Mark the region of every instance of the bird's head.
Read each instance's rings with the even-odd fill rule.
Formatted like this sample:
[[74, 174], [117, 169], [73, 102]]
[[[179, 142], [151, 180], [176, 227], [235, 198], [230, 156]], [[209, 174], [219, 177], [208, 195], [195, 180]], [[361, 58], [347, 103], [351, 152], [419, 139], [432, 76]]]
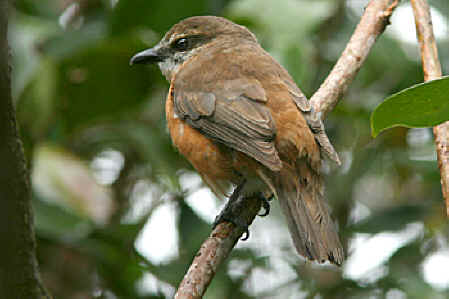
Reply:
[[157, 63], [169, 82], [172, 77], [179, 69], [184, 62], [207, 49], [224, 50], [237, 44], [243, 42], [253, 42], [257, 43], [255, 36], [247, 29], [224, 18], [212, 16], [199, 16], [187, 18], [176, 24], [169, 30], [158, 44], [151, 48], [140, 52], [133, 56], [130, 61], [130, 65], [137, 64]]

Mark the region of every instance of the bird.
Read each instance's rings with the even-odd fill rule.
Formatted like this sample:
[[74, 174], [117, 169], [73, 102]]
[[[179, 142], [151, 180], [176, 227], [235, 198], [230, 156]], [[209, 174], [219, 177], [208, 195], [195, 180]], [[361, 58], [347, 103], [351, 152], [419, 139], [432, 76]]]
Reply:
[[328, 261], [340, 267], [344, 259], [344, 251], [337, 232], [337, 228], [330, 215], [330, 209], [325, 199], [322, 172], [323, 150], [329, 152], [324, 146], [323, 130], [316, 130], [317, 126], [312, 117], [313, 108], [289, 74], [258, 42], [256, 36], [245, 27], [219, 16], [193, 16], [185, 19], [174, 25], [154, 47], [139, 52], [131, 58], [130, 64], [157, 64], [170, 85], [165, 105], [166, 119], [173, 144], [198, 172], [207, 186], [219, 197], [228, 197], [230, 188], [234, 188], [233, 194], [243, 198], [259, 194], [264, 201], [273, 196], [279, 200], [294, 245], [298, 253], [307, 259], [321, 263]]

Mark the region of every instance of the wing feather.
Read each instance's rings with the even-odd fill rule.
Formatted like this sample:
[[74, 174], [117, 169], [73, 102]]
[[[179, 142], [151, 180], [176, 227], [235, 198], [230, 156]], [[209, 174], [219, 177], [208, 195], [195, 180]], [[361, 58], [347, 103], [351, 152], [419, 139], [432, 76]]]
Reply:
[[234, 149], [250, 156], [274, 171], [280, 170], [282, 164], [274, 145], [276, 130], [270, 111], [264, 104], [266, 100], [264, 90], [258, 81], [242, 82], [241, 80], [228, 81], [209, 92], [199, 91], [187, 91], [174, 89], [174, 104], [175, 112], [189, 124], [207, 136]]

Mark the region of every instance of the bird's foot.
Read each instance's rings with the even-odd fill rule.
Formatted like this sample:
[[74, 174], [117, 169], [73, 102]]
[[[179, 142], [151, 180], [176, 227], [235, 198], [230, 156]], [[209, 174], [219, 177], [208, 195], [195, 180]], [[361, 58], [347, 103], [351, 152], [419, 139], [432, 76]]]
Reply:
[[[245, 204], [244, 204], [246, 197], [244, 197], [240, 194], [244, 186], [245, 182], [243, 182], [235, 188], [233, 192], [225, 206], [221, 211], [216, 217], [213, 224], [213, 229], [219, 224], [223, 222], [230, 222], [243, 231], [243, 236], [241, 240], [246, 240], [250, 237], [249, 228], [249, 224], [247, 219], [242, 216], [241, 209], [245, 209]], [[274, 195], [271, 193], [268, 194], [261, 192], [254, 195], [253, 196], [260, 200], [264, 210], [259, 216], [263, 217], [268, 215], [270, 211], [270, 202], [273, 198]]]
[[225, 206], [218, 215], [217, 215], [213, 224], [213, 229], [219, 224], [223, 222], [230, 222], [243, 231], [243, 236], [241, 240], [246, 241], [249, 237], [250, 233], [249, 232], [249, 225], [246, 219], [243, 218], [239, 212], [243, 207], [243, 203], [245, 199], [240, 194], [244, 186], [245, 182], [243, 182], [235, 188], [233, 192]]

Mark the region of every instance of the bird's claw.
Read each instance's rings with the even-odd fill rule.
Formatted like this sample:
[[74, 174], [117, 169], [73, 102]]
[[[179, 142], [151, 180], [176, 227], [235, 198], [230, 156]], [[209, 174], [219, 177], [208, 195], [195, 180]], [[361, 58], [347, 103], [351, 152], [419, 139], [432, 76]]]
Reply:
[[249, 229], [247, 228], [246, 228], [243, 233], [242, 236], [243, 237], [239, 240], [244, 241], [245, 241], [249, 239], [250, 235]]
[[248, 239], [250, 235], [249, 231], [249, 227], [247, 223], [232, 212], [232, 208], [231, 206], [235, 203], [231, 202], [228, 202], [225, 207], [220, 213], [221, 214], [217, 215], [213, 223], [213, 230], [219, 224], [223, 222], [227, 222], [231, 223], [243, 231], [242, 237], [241, 240], [244, 241]]
[[260, 199], [262, 202], [262, 207], [264, 208], [264, 212], [260, 214], [257, 216], [264, 217], [268, 215], [269, 215], [270, 211], [270, 202], [271, 198], [267, 199], [265, 196], [261, 195], [260, 198]]

